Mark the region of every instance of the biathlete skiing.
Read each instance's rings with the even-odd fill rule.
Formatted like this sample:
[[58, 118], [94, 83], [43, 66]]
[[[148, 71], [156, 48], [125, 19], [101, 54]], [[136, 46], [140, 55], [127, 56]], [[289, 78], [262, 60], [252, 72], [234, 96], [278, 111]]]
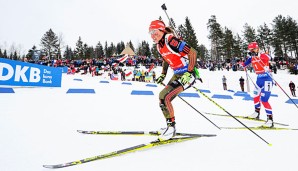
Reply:
[[197, 59], [197, 53], [195, 49], [191, 47], [185, 42], [181, 40], [174, 35], [174, 31], [169, 27], [166, 27], [163, 21], [159, 20], [155, 20], [150, 23], [149, 29], [149, 33], [152, 39], [156, 44], [158, 52], [159, 52], [163, 59], [161, 75], [156, 79], [156, 84], [163, 84], [163, 82], [166, 77], [169, 65], [173, 70], [174, 74], [172, 77], [162, 90], [159, 95], [159, 104], [166, 121], [167, 127], [159, 129], [160, 136], [157, 138], [161, 141], [170, 139], [175, 136], [176, 130], [175, 123], [176, 125], [175, 118], [174, 109], [172, 104], [172, 100], [178, 95], [185, 90], [191, 87], [195, 82], [195, 73], [194, 69], [196, 65]]
[[267, 117], [267, 122], [261, 126], [266, 127], [272, 127], [274, 126], [272, 108], [269, 102], [269, 100], [273, 86], [273, 81], [271, 73], [269, 67], [269, 62], [271, 58], [268, 54], [264, 53], [259, 53], [259, 47], [257, 42], [252, 42], [248, 45], [248, 49], [250, 53], [250, 56], [243, 64], [244, 67], [248, 66], [251, 63], [257, 76], [254, 92], [254, 96], [253, 98], [255, 111], [249, 116], [247, 117], [250, 118], [259, 119], [261, 106], [262, 105], [264, 106]]

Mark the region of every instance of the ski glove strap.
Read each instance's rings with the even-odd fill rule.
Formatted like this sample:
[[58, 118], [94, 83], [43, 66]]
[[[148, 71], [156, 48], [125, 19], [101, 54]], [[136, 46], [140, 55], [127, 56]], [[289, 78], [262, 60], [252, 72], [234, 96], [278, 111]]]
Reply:
[[191, 78], [191, 76], [192, 74], [188, 72], [185, 72], [182, 76], [180, 80], [183, 85], [187, 84], [187, 82], [188, 84]]
[[161, 74], [156, 80], [157, 85], [158, 84], [161, 84], [164, 80], [166, 76], [165, 74]]

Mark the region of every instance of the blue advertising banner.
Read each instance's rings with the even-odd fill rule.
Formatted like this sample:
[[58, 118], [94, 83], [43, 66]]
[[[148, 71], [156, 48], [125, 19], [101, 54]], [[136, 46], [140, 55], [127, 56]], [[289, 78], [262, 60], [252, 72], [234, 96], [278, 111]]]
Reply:
[[64, 66], [66, 67], [59, 67], [62, 69], [62, 73], [67, 73], [68, 71], [68, 67]]
[[61, 87], [62, 72], [61, 68], [57, 68], [45, 66], [43, 65], [33, 64], [25, 62], [17, 61], [1, 58], [0, 59], [0, 85], [26, 86], [31, 86], [52, 87]]

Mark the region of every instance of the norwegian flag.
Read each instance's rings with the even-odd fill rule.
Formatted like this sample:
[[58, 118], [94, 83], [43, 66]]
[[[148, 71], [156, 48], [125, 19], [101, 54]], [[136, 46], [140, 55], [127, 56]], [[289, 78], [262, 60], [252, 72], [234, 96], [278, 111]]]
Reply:
[[121, 63], [125, 62], [127, 60], [128, 56], [126, 53], [124, 56], [118, 59], [117, 60]]

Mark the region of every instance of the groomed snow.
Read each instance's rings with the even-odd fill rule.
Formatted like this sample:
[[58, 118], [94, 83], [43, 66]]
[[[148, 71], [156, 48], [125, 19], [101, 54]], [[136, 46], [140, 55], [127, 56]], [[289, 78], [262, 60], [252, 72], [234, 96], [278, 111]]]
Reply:
[[[0, 171], [43, 171], [50, 170], [42, 167], [46, 164], [56, 164], [73, 161], [106, 153], [153, 140], [155, 136], [119, 136], [97, 135], [83, 135], [76, 132], [76, 130], [145, 131], [156, 130], [165, 125], [165, 121], [159, 107], [158, 95], [163, 86], [151, 87], [145, 85], [154, 83], [135, 82], [131, 81], [132, 85], [126, 85], [119, 81], [111, 81], [103, 77], [91, 77], [91, 75], [63, 75], [61, 88], [28, 88], [14, 87], [15, 93], [0, 94], [0, 104], [1, 108], [0, 117]], [[216, 134], [216, 137], [202, 138], [176, 144], [167, 145], [148, 150], [128, 154], [118, 157], [95, 161], [75, 166], [59, 169], [65, 171], [118, 171], [122, 170], [137, 171], [167, 170], [174, 171], [261, 171], [296, 171], [298, 155], [298, 131], [272, 131], [256, 130], [257, 134], [273, 146], [269, 146], [264, 141], [248, 130], [220, 130], [177, 97], [173, 102], [176, 118], [178, 132], [210, 134]], [[214, 94], [231, 95], [234, 99], [212, 99], [232, 115], [249, 115], [254, 111], [253, 101], [242, 100], [243, 97], [233, 95], [236, 91], [240, 91], [239, 79], [241, 75], [246, 79], [245, 71], [211, 71], [200, 69], [203, 84], [199, 82], [194, 85], [200, 89], [210, 90], [212, 93], [204, 93], [210, 97]], [[289, 99], [279, 87], [275, 85], [272, 94], [278, 95], [270, 98], [275, 121], [288, 124], [293, 128], [298, 128], [298, 109], [294, 104], [284, 103]], [[232, 118], [207, 115], [203, 112], [226, 114], [223, 110], [199, 93], [200, 98], [190, 97], [182, 97], [188, 102], [218, 126], [243, 126]], [[298, 86], [297, 76], [289, 75], [286, 70], [278, 70], [274, 77], [288, 95], [292, 97], [288, 85], [291, 80]], [[95, 90], [95, 94], [66, 94], [69, 88], [86, 88]], [[131, 95], [132, 90], [145, 90], [152, 91], [155, 95]], [[223, 90], [221, 79], [224, 74], [227, 78], [228, 90], [233, 90], [234, 92]], [[248, 126], [256, 126], [263, 123], [244, 120], [239, 120]], [[265, 119], [265, 110], [261, 109], [261, 118]], [[249, 76], [255, 81], [256, 75], [248, 72]], [[196, 93], [195, 89], [190, 89], [184, 92]], [[102, 80], [106, 80], [110, 83], [98, 83]], [[251, 93], [254, 85], [250, 83]], [[160, 73], [160, 68], [156, 68], [156, 72]], [[172, 75], [170, 71], [166, 79]], [[83, 79], [77, 82], [73, 79]]]

